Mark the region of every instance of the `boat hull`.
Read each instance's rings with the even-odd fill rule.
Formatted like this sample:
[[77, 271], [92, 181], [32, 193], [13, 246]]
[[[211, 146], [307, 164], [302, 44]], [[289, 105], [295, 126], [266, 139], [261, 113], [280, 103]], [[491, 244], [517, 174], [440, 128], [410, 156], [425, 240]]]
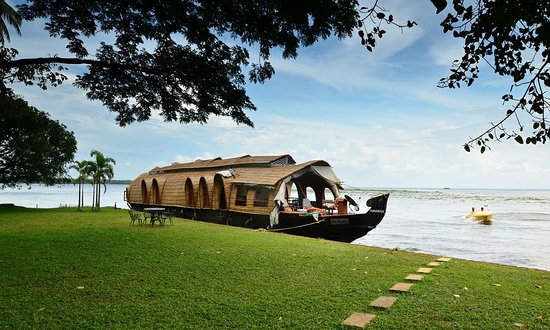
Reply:
[[491, 221], [492, 219], [492, 212], [490, 211], [477, 211], [475, 212], [470, 212], [472, 213], [468, 214], [468, 217], [473, 217], [480, 221], [485, 221], [483, 222]]
[[[177, 217], [214, 223], [257, 229], [263, 228], [269, 231], [344, 242], [351, 242], [365, 235], [381, 222], [385, 214], [389, 193], [368, 200], [368, 204], [371, 208], [368, 212], [353, 214], [319, 214], [316, 220], [313, 214], [294, 212], [280, 212], [278, 225], [270, 227], [269, 215], [261, 215], [237, 212], [227, 210], [199, 209], [176, 206], [162, 206]], [[152, 205], [132, 203], [129, 205], [134, 209], [141, 211], [145, 208], [160, 205]]]
[[376, 227], [376, 221], [369, 220], [368, 214], [349, 214], [335, 217], [324, 217], [317, 221], [312, 220], [301, 225], [295, 224], [302, 219], [289, 217], [285, 220], [288, 220], [287, 225], [278, 226], [274, 228], [270, 229], [270, 231], [315, 238], [319, 238], [336, 241], [345, 242], [351, 242], [363, 236]]

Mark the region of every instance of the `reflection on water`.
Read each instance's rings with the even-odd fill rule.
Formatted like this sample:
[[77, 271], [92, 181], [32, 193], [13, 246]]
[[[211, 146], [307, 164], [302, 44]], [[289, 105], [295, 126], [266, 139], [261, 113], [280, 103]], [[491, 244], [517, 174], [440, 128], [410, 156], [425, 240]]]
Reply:
[[492, 221], [490, 220], [481, 220], [477, 222], [481, 225], [490, 226], [492, 225]]
[[[550, 270], [550, 226], [550, 191], [488, 190], [387, 190], [391, 193], [386, 216], [379, 226], [366, 235], [353, 243], [388, 248], [398, 247], [404, 250], [489, 262]], [[478, 208], [487, 204], [493, 213], [492, 221], [484, 222], [464, 216], [474, 207]], [[363, 190], [356, 190], [348, 194], [354, 196], [373, 195], [378, 192]]]

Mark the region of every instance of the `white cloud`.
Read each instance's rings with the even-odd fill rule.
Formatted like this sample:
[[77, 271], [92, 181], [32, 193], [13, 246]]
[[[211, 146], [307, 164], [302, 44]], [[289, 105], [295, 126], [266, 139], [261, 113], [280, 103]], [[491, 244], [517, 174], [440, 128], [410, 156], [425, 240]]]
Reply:
[[432, 59], [432, 63], [448, 68], [451, 68], [453, 61], [462, 59], [463, 53], [463, 45], [460, 40], [447, 36], [446, 38], [442, 38], [435, 44], [431, 46], [428, 52]]

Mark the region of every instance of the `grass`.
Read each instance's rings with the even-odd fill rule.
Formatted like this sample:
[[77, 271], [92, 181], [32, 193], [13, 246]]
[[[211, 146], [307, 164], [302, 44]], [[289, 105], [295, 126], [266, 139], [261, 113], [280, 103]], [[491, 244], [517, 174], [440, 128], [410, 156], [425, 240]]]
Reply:
[[[389, 293], [388, 288], [427, 263], [436, 260], [434, 256], [374, 248], [177, 219], [171, 227], [130, 227], [128, 213], [122, 210], [104, 209], [100, 212], [78, 212], [73, 208], [47, 210], [0, 207], [0, 319], [0, 328], [89, 328], [268, 329], [340, 329], [342, 321], [356, 311], [374, 313], [378, 317], [367, 327], [376, 329], [514, 329], [514, 323], [529, 325], [529, 329], [550, 329], [550, 272], [539, 271], [455, 259], [435, 269], [407, 293]], [[388, 310], [377, 310], [367, 305], [381, 295], [398, 295], [397, 303]]]

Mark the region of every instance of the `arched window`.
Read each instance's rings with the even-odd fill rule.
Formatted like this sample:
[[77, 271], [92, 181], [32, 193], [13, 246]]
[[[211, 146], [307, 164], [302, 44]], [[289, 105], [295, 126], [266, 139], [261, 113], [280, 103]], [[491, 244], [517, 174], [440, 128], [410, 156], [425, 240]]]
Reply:
[[312, 203], [315, 203], [317, 199], [316, 196], [314, 189], [311, 187], [307, 187], [306, 190], [306, 196], [308, 200]]
[[158, 182], [156, 179], [153, 179], [152, 184], [152, 204], [160, 204], [161, 201], [160, 196], [160, 192]]
[[147, 186], [145, 180], [142, 180], [141, 185], [141, 190], [142, 202], [143, 204], [147, 204], [148, 203], [148, 199]]
[[294, 209], [299, 208], [299, 195], [298, 190], [296, 184], [292, 182], [289, 189], [287, 190], [286, 195], [288, 204]]
[[194, 197], [194, 191], [192, 182], [190, 178], [187, 178], [186, 182], [185, 183], [185, 189], [186, 205], [189, 207], [193, 207], [195, 206]]
[[220, 174], [216, 174], [215, 178], [214, 179], [214, 191], [213, 200], [214, 208], [222, 209], [223, 210], [227, 209], [227, 205], [226, 198], [224, 182], [222, 177]]
[[328, 188], [325, 188], [323, 193], [324, 195], [324, 200], [334, 200], [334, 195], [332, 191]]
[[199, 202], [199, 207], [202, 208], [209, 208], [210, 206], [208, 193], [208, 189], [205, 178], [201, 176], [199, 183], [199, 192], [198, 190], [199, 196], [198, 198]]

